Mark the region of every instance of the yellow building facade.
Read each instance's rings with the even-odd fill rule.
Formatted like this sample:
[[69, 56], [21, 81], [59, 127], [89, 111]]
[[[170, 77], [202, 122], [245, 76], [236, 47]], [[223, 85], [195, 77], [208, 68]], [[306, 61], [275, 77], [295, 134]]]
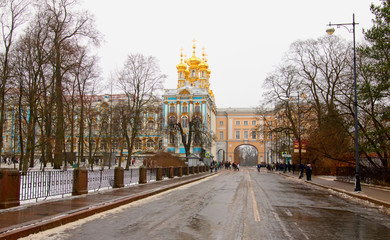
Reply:
[[238, 147], [245, 145], [250, 145], [257, 149], [258, 154], [257, 161], [248, 165], [255, 165], [262, 162], [265, 162], [267, 153], [266, 148], [266, 139], [264, 139], [263, 119], [256, 113], [256, 109], [252, 108], [217, 108], [216, 125], [217, 149], [217, 155], [215, 160], [220, 161], [239, 162], [235, 153]]

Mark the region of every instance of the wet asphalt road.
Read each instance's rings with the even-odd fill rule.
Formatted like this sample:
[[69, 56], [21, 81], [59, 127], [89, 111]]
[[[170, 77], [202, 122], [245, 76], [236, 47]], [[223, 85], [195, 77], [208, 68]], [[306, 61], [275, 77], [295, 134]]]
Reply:
[[239, 172], [229, 171], [221, 171], [218, 175], [123, 207], [97, 216], [83, 223], [77, 222], [71, 225], [58, 228], [30, 237], [32, 239], [135, 239], [186, 239], [308, 239], [390, 239], [390, 216], [381, 213], [376, 209], [334, 196], [332, 192], [317, 188], [300, 181], [282, 177], [277, 174], [263, 172], [259, 173], [253, 168], [242, 168]]

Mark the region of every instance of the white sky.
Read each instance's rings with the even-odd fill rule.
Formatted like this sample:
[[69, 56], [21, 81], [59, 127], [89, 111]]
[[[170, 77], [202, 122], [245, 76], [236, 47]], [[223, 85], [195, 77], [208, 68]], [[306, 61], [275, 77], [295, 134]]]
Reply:
[[[380, 4], [380, 0], [280, 0], [276, 1], [246, 0], [124, 0], [81, 0], [82, 6], [95, 16], [97, 28], [104, 36], [104, 41], [99, 51], [103, 73], [103, 78], [108, 81], [112, 72], [121, 68], [126, 57], [131, 53], [140, 53], [147, 56], [153, 55], [159, 60], [160, 70], [169, 77], [165, 83], [165, 88], [172, 89], [177, 87], [177, 73], [176, 66], [180, 61], [180, 48], [184, 49], [184, 53], [192, 57], [192, 40], [196, 38], [196, 55], [201, 58], [202, 48], [205, 47], [211, 72], [210, 83], [216, 98], [217, 108], [236, 107], [257, 107], [261, 100], [262, 84], [268, 73], [272, 72], [276, 65], [280, 64], [283, 54], [287, 52], [291, 43], [297, 40], [314, 39], [325, 35], [326, 26], [329, 22], [336, 23], [347, 23], [352, 22], [352, 14], [355, 13], [355, 19], [359, 24], [356, 30], [356, 38], [358, 42], [363, 39], [362, 28], [367, 29], [371, 27], [373, 16], [370, 11], [370, 3]], [[352, 36], [344, 28], [336, 29], [335, 34], [352, 41]]]

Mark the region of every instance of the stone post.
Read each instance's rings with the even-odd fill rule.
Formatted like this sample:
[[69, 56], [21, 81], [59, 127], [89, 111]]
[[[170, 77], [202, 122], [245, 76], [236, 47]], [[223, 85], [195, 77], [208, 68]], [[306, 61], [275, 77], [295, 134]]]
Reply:
[[168, 178], [174, 178], [174, 168], [173, 167], [169, 167], [169, 171]]
[[182, 167], [177, 167], [178, 173], [178, 177], [182, 177], [183, 176]]
[[16, 169], [11, 169], [3, 168], [1, 169], [0, 170], [0, 209], [10, 208], [12, 207], [19, 206], [20, 204], [19, 195], [20, 197], [20, 174], [18, 170]]
[[182, 171], [184, 175], [189, 175], [189, 168], [187, 165], [186, 167], [182, 167]]
[[196, 166], [195, 169], [195, 173], [199, 173], [199, 166]]
[[159, 181], [163, 179], [163, 168], [159, 167], [156, 169], [156, 181]]
[[119, 188], [124, 187], [124, 168], [120, 167], [115, 167], [114, 170], [114, 183], [113, 188]]
[[78, 195], [87, 194], [88, 192], [88, 170], [84, 167], [78, 167], [80, 168], [75, 168], [73, 171], [73, 185], [72, 194], [73, 196]]
[[147, 183], [147, 169], [143, 167], [140, 167], [139, 170], [139, 184], [143, 184]]
[[188, 169], [190, 170], [190, 174], [194, 174], [194, 166], [192, 166]]

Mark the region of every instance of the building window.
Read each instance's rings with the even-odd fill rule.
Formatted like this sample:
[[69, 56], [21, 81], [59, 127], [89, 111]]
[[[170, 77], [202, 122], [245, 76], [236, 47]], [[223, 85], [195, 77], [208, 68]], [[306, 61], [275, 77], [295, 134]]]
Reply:
[[147, 125], [147, 129], [153, 129], [154, 127], [154, 122], [151, 120], [149, 120]]
[[225, 122], [221, 121], [219, 122], [219, 126], [223, 126], [224, 124], [223, 123]]
[[188, 120], [187, 116], [183, 116], [185, 117], [182, 117], [182, 126], [183, 128], [187, 128], [188, 126]]
[[244, 126], [248, 126], [248, 121], [244, 121]]
[[236, 126], [240, 126], [240, 121], [236, 121], [236, 125], [235, 123]]
[[195, 111], [196, 113], [200, 113], [200, 106], [198, 105], [195, 106]]
[[135, 141], [135, 149], [142, 149], [142, 141], [138, 139]]
[[251, 133], [252, 136], [252, 139], [256, 139], [256, 131], [252, 131], [252, 135]]
[[170, 113], [174, 113], [175, 111], [175, 107], [172, 103], [172, 105], [170, 105], [169, 111]]
[[256, 124], [256, 120], [253, 120], [252, 122], [252, 126], [255, 126]]
[[222, 140], [223, 138], [223, 131], [220, 131], [219, 138], [220, 139]]
[[113, 149], [115, 150], [119, 149], [119, 141], [115, 139], [113, 142]]
[[101, 151], [105, 151], [107, 148], [107, 144], [105, 140], [102, 140], [101, 144], [100, 142], [100, 149]]
[[240, 138], [240, 131], [236, 131], [236, 139], [239, 140]]
[[150, 148], [154, 148], [154, 141], [150, 139], [147, 141], [147, 147]]
[[248, 131], [244, 131], [244, 139], [248, 139], [249, 137]]
[[182, 108], [183, 113], [187, 113], [188, 111], [188, 106], [187, 105], [183, 105], [183, 110]]
[[159, 140], [158, 145], [158, 149], [161, 150], [163, 149], [163, 141], [161, 140]]

